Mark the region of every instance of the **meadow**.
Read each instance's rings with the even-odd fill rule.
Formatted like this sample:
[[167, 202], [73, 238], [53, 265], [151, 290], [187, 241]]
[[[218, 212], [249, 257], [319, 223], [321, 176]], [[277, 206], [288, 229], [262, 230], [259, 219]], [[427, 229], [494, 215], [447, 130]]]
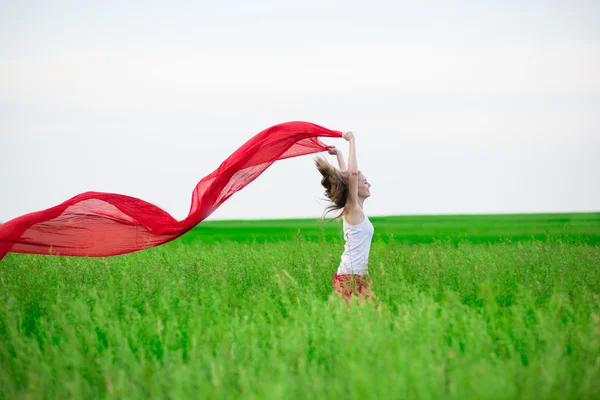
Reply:
[[340, 223], [314, 220], [246, 221], [207, 221], [175, 242], [141, 252], [111, 258], [74, 258], [9, 254], [0, 264], [0, 398], [136, 398], [287, 399], [292, 398], [403, 399], [600, 399], [600, 213], [519, 215], [372, 217], [376, 232], [371, 251], [369, 270], [380, 305], [353, 302], [349, 308], [332, 291], [332, 281], [343, 246]]

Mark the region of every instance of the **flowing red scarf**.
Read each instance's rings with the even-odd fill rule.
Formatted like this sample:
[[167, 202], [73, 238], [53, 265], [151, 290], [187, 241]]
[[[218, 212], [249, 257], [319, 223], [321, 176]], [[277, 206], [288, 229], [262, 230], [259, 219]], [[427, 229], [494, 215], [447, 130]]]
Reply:
[[23, 215], [0, 225], [0, 260], [9, 252], [69, 256], [88, 256], [93, 257], [110, 256], [134, 252], [166, 243], [184, 234], [206, 218], [231, 196], [254, 180], [274, 162], [279, 160], [323, 151], [330, 147], [321, 142], [317, 137], [341, 137], [343, 133], [305, 122], [289, 122], [273, 126], [259, 133], [244, 144], [230, 156], [213, 172], [201, 180], [193, 190], [190, 211], [185, 219], [178, 221], [159, 207], [137, 198], [118, 194], [95, 192], [82, 193], [52, 208]]

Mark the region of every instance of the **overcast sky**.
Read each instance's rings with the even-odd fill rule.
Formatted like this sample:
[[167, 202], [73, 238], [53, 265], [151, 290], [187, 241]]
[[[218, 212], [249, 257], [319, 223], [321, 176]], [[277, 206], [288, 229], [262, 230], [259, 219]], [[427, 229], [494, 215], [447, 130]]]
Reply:
[[[58, 204], [79, 193], [91, 190], [128, 194], [158, 205], [180, 220], [188, 213], [193, 186], [250, 137], [276, 123], [302, 119], [334, 129], [355, 131], [359, 166], [372, 184], [372, 197], [364, 204], [368, 215], [600, 211], [600, 1], [499, 1], [493, 2], [333, 1], [198, 1], [194, 2], [110, 1], [0, 1], [0, 221]], [[311, 155], [274, 163], [263, 175], [223, 204], [210, 219], [319, 217], [326, 205]], [[347, 152], [347, 143], [340, 139], [325, 141]]]

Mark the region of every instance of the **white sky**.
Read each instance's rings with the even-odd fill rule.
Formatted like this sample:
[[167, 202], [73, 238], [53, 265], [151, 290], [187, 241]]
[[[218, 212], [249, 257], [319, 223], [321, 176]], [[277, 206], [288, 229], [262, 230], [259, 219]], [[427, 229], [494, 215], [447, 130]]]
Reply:
[[[372, 197], [364, 204], [369, 215], [581, 211], [600, 211], [600, 1], [541, 1], [465, 2], [339, 1], [236, 1], [162, 2], [0, 1], [0, 221], [55, 205], [83, 191], [94, 190], [131, 195], [159, 205], [180, 220], [187, 215], [193, 186], [250, 137], [275, 123], [304, 119], [330, 128], [356, 132], [359, 167], [372, 183]], [[276, 163], [259, 178], [226, 202], [210, 219], [312, 217], [320, 216], [325, 205], [319, 176], [309, 155]], [[348, 153], [344, 140], [328, 140]]]

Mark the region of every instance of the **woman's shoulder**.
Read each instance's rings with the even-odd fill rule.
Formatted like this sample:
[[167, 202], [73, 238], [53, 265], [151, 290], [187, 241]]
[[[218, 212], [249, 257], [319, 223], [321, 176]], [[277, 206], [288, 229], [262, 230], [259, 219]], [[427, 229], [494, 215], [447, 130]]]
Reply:
[[344, 210], [343, 219], [344, 217], [344, 222], [345, 222], [350, 225], [358, 225], [362, 223], [366, 218], [366, 216], [363, 210], [359, 208], [355, 208], [357, 209], [352, 209]]

